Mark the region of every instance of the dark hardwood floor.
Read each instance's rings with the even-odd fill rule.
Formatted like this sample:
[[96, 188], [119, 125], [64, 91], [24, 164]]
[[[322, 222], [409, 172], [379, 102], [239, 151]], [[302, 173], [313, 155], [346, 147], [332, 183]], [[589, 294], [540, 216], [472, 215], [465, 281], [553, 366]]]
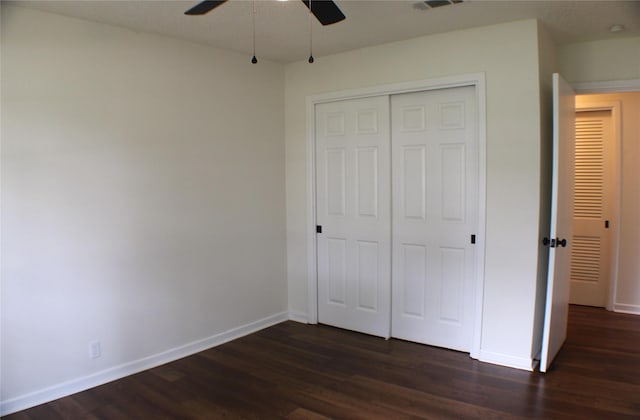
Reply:
[[31, 419], [165, 419], [274, 418], [303, 419], [341, 418], [386, 419], [421, 418], [459, 419], [466, 418], [490, 419], [494, 418], [593, 419], [640, 418], [640, 316], [617, 314], [594, 308], [571, 306], [568, 339], [548, 374], [533, 373], [477, 362], [465, 354], [397, 340], [385, 340], [325, 326], [310, 326], [292, 322], [286, 322], [251, 335], [163, 366], [8, 416], [6, 420]]

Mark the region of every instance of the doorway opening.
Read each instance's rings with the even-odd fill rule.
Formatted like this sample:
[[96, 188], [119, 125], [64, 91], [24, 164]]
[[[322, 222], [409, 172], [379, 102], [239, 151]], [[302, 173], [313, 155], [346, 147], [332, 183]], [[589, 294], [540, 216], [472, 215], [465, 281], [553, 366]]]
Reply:
[[611, 311], [640, 314], [640, 265], [637, 258], [640, 253], [640, 243], [637, 239], [640, 229], [635, 219], [640, 209], [640, 195], [637, 191], [637, 181], [640, 177], [640, 122], [637, 117], [640, 113], [640, 90], [640, 86], [631, 85], [628, 92], [617, 91], [612, 92], [592, 86], [578, 86], [578, 91], [585, 94], [576, 95], [576, 195], [573, 202], [584, 212], [574, 214], [574, 248], [577, 252], [572, 257], [571, 288], [570, 303], [582, 305], [603, 307]]

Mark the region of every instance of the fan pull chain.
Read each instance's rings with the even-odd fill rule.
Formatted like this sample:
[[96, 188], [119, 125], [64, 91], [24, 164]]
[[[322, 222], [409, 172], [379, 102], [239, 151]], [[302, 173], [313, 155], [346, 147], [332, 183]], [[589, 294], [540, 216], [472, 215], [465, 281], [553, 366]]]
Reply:
[[255, 0], [253, 0], [252, 3], [252, 40], [253, 56], [251, 60], [251, 63], [256, 64], [258, 61], [256, 57], [256, 53], [255, 52], [256, 50], [255, 45], [256, 47], [255, 21], [256, 9], [255, 4]]
[[314, 62], [313, 52], [313, 48], [312, 50], [313, 45], [312, 40], [313, 40], [312, 35], [312, 1], [314, 0], [309, 0], [309, 48], [310, 54], [308, 60], [309, 64]]

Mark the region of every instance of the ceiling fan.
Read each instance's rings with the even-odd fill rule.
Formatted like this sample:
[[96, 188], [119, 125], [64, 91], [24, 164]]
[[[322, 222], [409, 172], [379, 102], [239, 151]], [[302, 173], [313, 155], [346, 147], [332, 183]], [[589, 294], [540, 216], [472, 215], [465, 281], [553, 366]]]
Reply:
[[[345, 19], [345, 15], [343, 13], [338, 7], [334, 1], [328, 0], [317, 0], [313, 1], [309, 0], [301, 0], [311, 11], [322, 25], [328, 25], [336, 23]], [[185, 12], [185, 15], [203, 15], [227, 2], [229, 0], [219, 0], [215, 1], [203, 1], [197, 4]]]

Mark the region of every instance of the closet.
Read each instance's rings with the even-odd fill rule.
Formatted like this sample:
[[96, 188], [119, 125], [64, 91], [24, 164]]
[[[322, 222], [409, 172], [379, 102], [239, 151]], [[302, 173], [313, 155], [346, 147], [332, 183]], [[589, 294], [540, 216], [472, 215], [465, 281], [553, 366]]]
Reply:
[[316, 207], [317, 236], [318, 322], [384, 337], [394, 337], [469, 352], [472, 344], [475, 317], [476, 253], [479, 179], [478, 124], [475, 85], [319, 103], [315, 105]]

